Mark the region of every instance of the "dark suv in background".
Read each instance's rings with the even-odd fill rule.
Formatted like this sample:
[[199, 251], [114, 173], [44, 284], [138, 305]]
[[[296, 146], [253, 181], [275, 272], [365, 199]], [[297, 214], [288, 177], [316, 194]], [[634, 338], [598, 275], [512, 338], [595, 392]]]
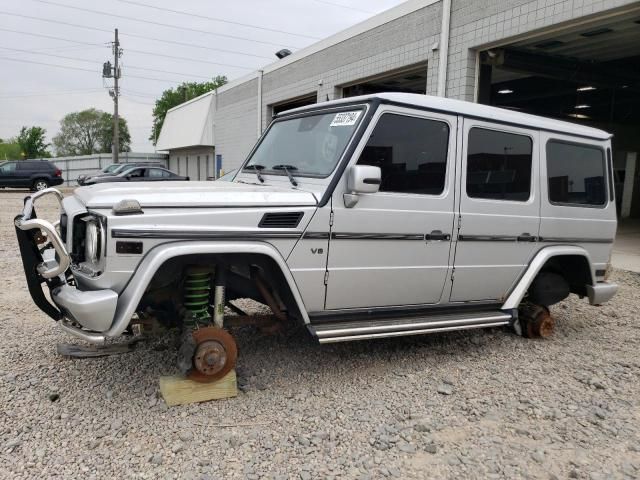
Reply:
[[34, 191], [46, 189], [51, 186], [61, 185], [64, 181], [62, 177], [62, 171], [51, 162], [46, 160], [24, 160], [20, 161], [11, 161], [0, 163], [0, 188], [27, 188]]

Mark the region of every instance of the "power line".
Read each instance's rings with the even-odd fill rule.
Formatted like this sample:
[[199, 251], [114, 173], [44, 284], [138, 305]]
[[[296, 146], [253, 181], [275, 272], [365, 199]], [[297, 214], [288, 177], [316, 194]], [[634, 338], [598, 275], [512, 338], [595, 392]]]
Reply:
[[206, 60], [187, 57], [181, 56], [176, 56], [147, 51], [128, 48], [127, 53], [133, 52], [134, 53], [157, 56], [180, 60], [193, 62], [198, 63], [206, 63], [214, 65], [223, 66], [242, 69], [249, 70], [254, 70], [256, 67], [249, 67], [210, 61]]
[[320, 3], [337, 7], [339, 7], [363, 13], [371, 14], [375, 14], [377, 12], [374, 12], [358, 8], [345, 5], [332, 2], [324, 0], [313, 0], [315, 1], [319, 3]]
[[[16, 62], [33, 64], [53, 67], [73, 70], [80, 71], [90, 72], [94, 74], [100, 73], [100, 69], [89, 69], [85, 68], [66, 65], [55, 64], [22, 59], [7, 57], [0, 57], [0, 60], [4, 60]], [[143, 76], [133, 75], [127, 75], [128, 78], [135, 78], [174, 84], [179, 84], [183, 82], [173, 80], [163, 79]]]
[[321, 38], [309, 35], [264, 27], [258, 25], [250, 24], [213, 17], [200, 14], [191, 13], [183, 11], [160, 7], [144, 3], [131, 0], [115, 0], [120, 2], [153, 9], [163, 11], [169, 12], [185, 16], [193, 17], [235, 25], [258, 29], [261, 30], [270, 32], [279, 33], [307, 38], [315, 40], [319, 40]]
[[[127, 52], [132, 52], [149, 55], [166, 57], [174, 59], [181, 59], [187, 61], [192, 61], [198, 63], [208, 63], [221, 66], [226, 66], [251, 70], [254, 68], [248, 67], [243, 67], [207, 61], [207, 60], [194, 59], [185, 57], [173, 56], [151, 52], [137, 50], [131, 49], [127, 49]], [[24, 53], [39, 55], [83, 62], [94, 64], [94, 61], [80, 58], [41, 52], [30, 50], [7, 47], [0, 46], [1, 49]], [[155, 71], [162, 73], [176, 74], [178, 75], [191, 76], [210, 79], [210, 77], [206, 77], [199, 75], [193, 75], [181, 72], [175, 72], [163, 70], [155, 70], [147, 68], [137, 67], [132, 66], [127, 68], [133, 69]]]
[[[20, 34], [37, 37], [57, 40], [64, 41], [81, 45], [87, 45], [105, 47], [107, 43], [102, 44], [98, 43], [93, 43], [63, 38], [55, 36], [22, 31], [3, 28], [0, 28], [0, 32], [1, 31]], [[0, 14], [4, 14], [17, 16], [27, 18], [45, 21], [49, 21], [44, 19], [38, 19], [37, 17], [33, 17], [25, 16], [17, 14], [13, 14], [0, 11]], [[79, 27], [84, 28], [88, 28], [90, 27], [80, 26]], [[74, 26], [76, 25], [70, 24], [65, 24], [68, 25]]]
[[133, 18], [128, 16], [115, 14], [76, 6], [68, 5], [47, 0], [33, 0], [33, 1], [65, 8], [117, 18], [129, 21], [133, 21], [143, 23], [170, 28], [177, 29], [181, 31], [190, 31], [210, 35], [230, 38], [238, 40], [248, 41], [268, 45], [275, 46], [280, 48], [284, 46], [284, 44], [252, 39], [244, 37], [212, 32], [183, 26]]
[[183, 46], [221, 52], [258, 58], [271, 60], [273, 58], [262, 55], [258, 55], [234, 50], [223, 49], [185, 42], [164, 39], [158, 38], [123, 32], [122, 35], [129, 37], [131, 37], [161, 42], [169, 44], [173, 44]]
[[[131, 37], [177, 45], [203, 49], [211, 51], [234, 54], [266, 59], [272, 59], [270, 57], [248, 53], [232, 50], [223, 49], [185, 42], [169, 40], [124, 32], [122, 35]], [[37, 37], [76, 43], [82, 45], [105, 46], [108, 44], [93, 43], [86, 42], [48, 35], [9, 29], [4, 28], [0, 28], [1, 31]], [[110, 32], [106, 30], [65, 22], [58, 22], [36, 17], [10, 13], [0, 11], [0, 14], [4, 14], [46, 22], [55, 23], [59, 23], [70, 26], [103, 32]]]
[[78, 94], [82, 94], [102, 92], [104, 90], [101, 88], [92, 88], [90, 89], [82, 89], [70, 91], [39, 92], [22, 92], [7, 94], [6, 92], [0, 95], [0, 99], [4, 99], [21, 98], [28, 97], [51, 96], [58, 96]]

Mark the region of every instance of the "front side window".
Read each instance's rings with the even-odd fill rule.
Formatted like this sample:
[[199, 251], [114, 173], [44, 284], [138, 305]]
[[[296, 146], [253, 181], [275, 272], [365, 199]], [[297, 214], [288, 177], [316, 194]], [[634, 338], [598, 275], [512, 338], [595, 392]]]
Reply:
[[512, 201], [526, 201], [530, 198], [531, 186], [532, 156], [532, 141], [530, 137], [523, 135], [480, 128], [472, 128], [469, 132], [468, 141], [466, 187], [467, 195], [472, 198]]
[[603, 206], [606, 202], [605, 165], [604, 150], [595, 146], [551, 140], [546, 146], [549, 199], [551, 203], [573, 205]]
[[449, 137], [449, 126], [445, 122], [396, 114], [383, 114], [379, 120], [358, 160], [358, 164], [378, 166], [381, 170], [381, 180], [380, 191], [406, 193], [438, 195], [444, 191]]
[[272, 125], [260, 144], [253, 153], [244, 169], [248, 171], [254, 166], [264, 172], [271, 174], [283, 174], [281, 165], [287, 167], [293, 175], [326, 177], [332, 172], [338, 162], [364, 114], [363, 108], [346, 111], [311, 114], [307, 116], [277, 121]]

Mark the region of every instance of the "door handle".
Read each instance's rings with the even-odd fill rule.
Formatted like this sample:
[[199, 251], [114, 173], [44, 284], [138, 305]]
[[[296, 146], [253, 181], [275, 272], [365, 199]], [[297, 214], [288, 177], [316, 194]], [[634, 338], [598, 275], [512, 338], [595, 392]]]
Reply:
[[450, 240], [450, 235], [444, 233], [440, 230], [435, 230], [425, 235], [425, 240], [428, 241], [437, 241]]
[[517, 241], [520, 242], [534, 242], [537, 240], [536, 237], [528, 233], [523, 233], [517, 237]]

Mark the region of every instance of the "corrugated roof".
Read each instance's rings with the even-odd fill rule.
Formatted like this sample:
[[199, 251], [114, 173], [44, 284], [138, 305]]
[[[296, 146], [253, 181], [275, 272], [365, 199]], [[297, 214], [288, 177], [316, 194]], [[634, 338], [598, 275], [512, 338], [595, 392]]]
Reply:
[[156, 146], [157, 150], [169, 150], [197, 146], [214, 146], [213, 121], [214, 112], [212, 107], [213, 95], [209, 93], [184, 103], [169, 110], [165, 118]]

